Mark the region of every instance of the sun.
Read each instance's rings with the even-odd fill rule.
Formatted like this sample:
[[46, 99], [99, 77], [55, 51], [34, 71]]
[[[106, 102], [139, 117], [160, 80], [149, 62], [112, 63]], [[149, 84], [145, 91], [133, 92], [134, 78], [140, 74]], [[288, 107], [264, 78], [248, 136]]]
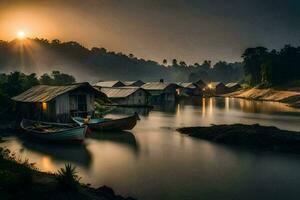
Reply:
[[18, 31], [17, 33], [17, 37], [20, 39], [24, 39], [26, 35], [27, 34], [23, 31]]

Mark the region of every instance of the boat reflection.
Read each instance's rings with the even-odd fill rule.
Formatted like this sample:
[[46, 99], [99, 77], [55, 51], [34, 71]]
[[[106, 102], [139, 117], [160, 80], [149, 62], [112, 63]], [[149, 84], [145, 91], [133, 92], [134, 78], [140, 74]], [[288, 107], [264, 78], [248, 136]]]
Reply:
[[113, 131], [107, 132], [93, 131], [91, 135], [89, 136], [90, 138], [104, 141], [108, 141], [116, 143], [125, 145], [135, 152], [137, 155], [140, 151], [139, 145], [133, 133], [126, 131]]
[[88, 149], [87, 149], [85, 144], [66, 144], [50, 143], [39, 140], [34, 139], [25, 137], [19, 137], [22, 142], [22, 146], [27, 149], [34, 152], [41, 153], [59, 161], [70, 162], [85, 168], [89, 168], [91, 164], [92, 157], [91, 154]]

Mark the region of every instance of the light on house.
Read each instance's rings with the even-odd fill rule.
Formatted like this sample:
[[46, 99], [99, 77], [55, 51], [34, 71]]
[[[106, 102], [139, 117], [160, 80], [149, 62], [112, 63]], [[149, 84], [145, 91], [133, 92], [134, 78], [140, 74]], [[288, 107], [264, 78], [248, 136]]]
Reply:
[[43, 102], [42, 105], [42, 110], [47, 110], [47, 106], [48, 106], [46, 102]]

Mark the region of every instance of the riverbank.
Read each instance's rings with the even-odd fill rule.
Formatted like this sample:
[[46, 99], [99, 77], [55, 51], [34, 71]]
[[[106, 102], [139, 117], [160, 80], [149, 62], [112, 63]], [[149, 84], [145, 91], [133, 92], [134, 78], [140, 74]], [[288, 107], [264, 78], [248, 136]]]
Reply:
[[213, 125], [209, 127], [185, 127], [177, 129], [178, 132], [194, 137], [211, 141], [213, 142], [250, 148], [265, 150], [270, 151], [278, 151], [287, 152], [300, 153], [300, 132], [288, 131], [279, 129], [275, 127], [269, 126], [261, 126], [257, 124], [252, 125], [234, 124], [232, 125]]
[[248, 89], [228, 94], [222, 96], [229, 97], [239, 98], [255, 100], [270, 101], [279, 102], [287, 104], [289, 106], [293, 107], [300, 108], [300, 90], [299, 88], [295, 88], [287, 90], [274, 89], [270, 88], [268, 89], [250, 88], [252, 89]]
[[9, 150], [0, 149], [0, 199], [44, 199], [48, 200], [61, 199], [100, 200], [135, 200], [131, 197], [125, 198], [115, 194], [111, 188], [104, 186], [97, 188], [93, 188], [88, 185], [80, 183], [75, 171], [71, 169], [61, 169], [60, 173], [55, 174], [51, 174], [38, 171], [33, 165], [26, 160], [22, 161], [16, 158], [14, 154], [10, 153]]

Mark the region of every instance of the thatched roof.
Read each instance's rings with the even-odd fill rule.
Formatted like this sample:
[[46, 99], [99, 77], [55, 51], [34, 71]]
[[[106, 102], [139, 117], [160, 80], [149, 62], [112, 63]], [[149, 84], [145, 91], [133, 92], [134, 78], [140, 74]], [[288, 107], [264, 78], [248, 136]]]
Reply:
[[59, 86], [39, 85], [35, 86], [17, 96], [13, 97], [12, 100], [19, 102], [48, 102], [61, 95], [66, 93], [81, 88], [79, 89], [84, 89], [90, 92], [94, 93], [104, 99], [107, 99], [107, 96], [103, 93], [99, 91], [94, 88], [88, 83], [77, 83], [79, 84], [75, 84], [63, 86]]
[[108, 98], [125, 98], [138, 91], [138, 90], [142, 90], [147, 93], [149, 93], [148, 92], [141, 88], [137, 87], [107, 87], [102, 87], [100, 90], [108, 96]]

